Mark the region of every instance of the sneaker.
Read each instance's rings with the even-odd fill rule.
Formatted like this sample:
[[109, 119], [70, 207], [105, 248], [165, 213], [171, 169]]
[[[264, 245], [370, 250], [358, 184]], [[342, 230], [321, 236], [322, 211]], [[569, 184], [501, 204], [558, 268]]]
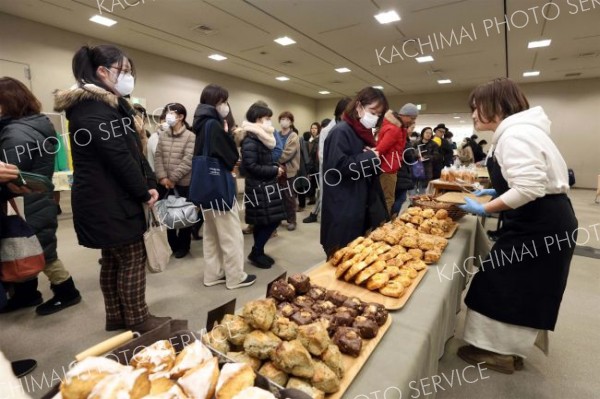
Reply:
[[276, 262], [275, 261], [273, 258], [266, 254], [264, 254], [262, 255], [269, 264], [272, 265]]
[[297, 226], [296, 227], [296, 223], [289, 223], [287, 226], [287, 230], [289, 231], [293, 231], [295, 230]]
[[248, 256], [248, 260], [256, 267], [262, 269], [269, 269], [271, 268], [273, 263], [270, 263], [267, 257], [263, 254], [262, 255], [251, 252]]
[[33, 359], [24, 359], [20, 360], [11, 362], [12, 371], [16, 378], [20, 378], [32, 372], [37, 366], [37, 362]]
[[177, 250], [179, 251], [175, 251], [174, 256], [178, 259], [182, 258], [188, 255], [189, 254], [189, 250]]
[[209, 287], [211, 287], [217, 285], [224, 284], [226, 283], [226, 279], [227, 278], [224, 277], [220, 278], [211, 282], [203, 282], [204, 286]]
[[239, 283], [231, 287], [227, 286], [227, 289], [233, 290], [234, 289], [246, 287], [251, 285], [255, 283], [257, 278], [255, 275], [248, 274], [250, 275], [247, 275], [246, 279]]
[[316, 215], [312, 213], [309, 216], [304, 219], [303, 218], [303, 223], [313, 223], [317, 222], [317, 215]]

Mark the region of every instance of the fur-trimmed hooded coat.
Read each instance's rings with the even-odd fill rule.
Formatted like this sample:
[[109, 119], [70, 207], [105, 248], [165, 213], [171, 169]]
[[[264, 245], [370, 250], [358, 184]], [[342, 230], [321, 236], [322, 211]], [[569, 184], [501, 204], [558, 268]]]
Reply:
[[69, 133], [74, 169], [74, 177], [72, 189], [72, 204], [74, 225], [80, 245], [91, 248], [110, 248], [130, 244], [142, 239], [146, 226], [143, 204], [150, 199], [149, 189], [156, 188], [156, 178], [143, 154], [140, 139], [135, 126], [133, 109], [125, 99], [95, 85], [87, 84], [70, 90], [55, 92], [55, 110], [59, 112], [65, 111], [69, 124]]

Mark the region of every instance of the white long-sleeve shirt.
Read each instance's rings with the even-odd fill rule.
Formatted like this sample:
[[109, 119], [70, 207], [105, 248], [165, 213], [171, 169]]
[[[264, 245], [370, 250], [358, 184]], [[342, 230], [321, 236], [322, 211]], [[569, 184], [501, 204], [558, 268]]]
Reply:
[[502, 121], [496, 130], [492, 138], [493, 149], [488, 152], [493, 153], [501, 168], [502, 175], [509, 185], [510, 189], [500, 197], [508, 206], [514, 209], [524, 205], [529, 202], [549, 194], [567, 193], [569, 189], [567, 166], [557, 147], [549, 137], [551, 122], [541, 107], [535, 107], [510, 116]]
[[151, 135], [147, 142], [147, 159], [153, 171], [155, 171], [154, 159], [159, 139], [159, 132], [157, 131]]

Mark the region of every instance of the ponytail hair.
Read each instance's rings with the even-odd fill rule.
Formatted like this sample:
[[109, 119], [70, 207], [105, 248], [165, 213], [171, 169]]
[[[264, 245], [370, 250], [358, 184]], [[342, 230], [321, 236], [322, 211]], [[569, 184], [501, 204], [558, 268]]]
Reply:
[[108, 89], [98, 77], [96, 71], [101, 66], [108, 68], [116, 63], [119, 75], [122, 69], [125, 59], [129, 60], [131, 67], [132, 75], [135, 76], [135, 68], [132, 60], [118, 47], [111, 45], [100, 45], [92, 47], [86, 45], [81, 47], [75, 54], [72, 61], [72, 67], [73, 73], [78, 85], [93, 84], [108, 90]]

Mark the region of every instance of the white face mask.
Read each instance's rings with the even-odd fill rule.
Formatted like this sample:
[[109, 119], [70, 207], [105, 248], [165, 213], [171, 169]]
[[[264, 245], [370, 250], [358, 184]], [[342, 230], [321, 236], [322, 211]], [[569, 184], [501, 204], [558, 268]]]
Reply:
[[361, 124], [365, 127], [365, 128], [370, 129], [374, 128], [377, 124], [379, 117], [373, 114], [368, 111], [363, 107], [364, 114], [360, 119]]
[[122, 96], [126, 96], [132, 93], [135, 85], [135, 79], [131, 74], [127, 74], [121, 73], [118, 77], [115, 86], [115, 90]]
[[174, 113], [170, 113], [166, 115], [165, 120], [169, 127], [172, 127], [177, 124], [177, 117]]
[[291, 125], [291, 121], [287, 119], [282, 119], [280, 122], [280, 126], [284, 129], [286, 129], [290, 127]]
[[221, 103], [216, 107], [217, 111], [222, 118], [225, 118], [230, 113], [230, 109], [227, 103]]
[[268, 128], [271, 127], [272, 127], [272, 121], [270, 120], [264, 120], [262, 124], [263, 126]]

